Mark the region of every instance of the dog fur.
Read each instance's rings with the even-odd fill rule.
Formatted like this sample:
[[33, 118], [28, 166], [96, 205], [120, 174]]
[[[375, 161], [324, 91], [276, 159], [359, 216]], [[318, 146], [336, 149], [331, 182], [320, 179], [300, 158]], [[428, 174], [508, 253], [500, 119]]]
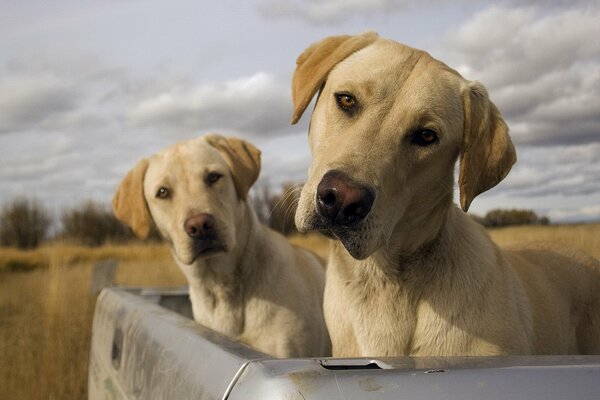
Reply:
[[[215, 135], [207, 135], [200, 138], [177, 144], [139, 162], [126, 176], [115, 194], [113, 208], [117, 218], [129, 225], [138, 237], [147, 238], [153, 222], [163, 237], [170, 242], [175, 260], [188, 280], [194, 317], [197, 322], [266, 353], [278, 357], [326, 356], [330, 354], [330, 342], [323, 319], [322, 305], [325, 273], [322, 264], [311, 252], [291, 246], [284, 237], [259, 223], [256, 214], [246, 201], [248, 191], [257, 178], [260, 170], [260, 151], [247, 141]], [[195, 240], [186, 233], [186, 223], [198, 215], [212, 215], [211, 235]]]
[[[483, 228], [465, 214], [473, 198], [496, 185], [507, 175], [517, 158], [503, 118], [481, 83], [469, 81], [427, 53], [380, 37], [373, 32], [359, 35], [329, 37], [308, 47], [298, 58], [292, 84], [294, 108], [292, 123], [297, 122], [315, 94], [319, 93], [309, 126], [309, 142], [313, 158], [296, 214], [296, 224], [301, 231], [319, 230], [337, 239], [330, 253], [325, 291], [324, 310], [335, 357], [376, 356], [457, 356], [527, 354], [600, 354], [600, 266], [597, 259], [574, 250], [542, 243], [499, 249]], [[365, 219], [351, 226], [337, 226], [318, 213], [316, 191], [326, 172], [339, 171], [375, 193], [375, 199]], [[461, 210], [453, 204], [454, 166], [460, 157], [459, 182]], [[424, 146], [416, 144], [425, 129], [437, 133], [437, 142]], [[342, 107], [342, 94], [355, 100], [350, 113]]]

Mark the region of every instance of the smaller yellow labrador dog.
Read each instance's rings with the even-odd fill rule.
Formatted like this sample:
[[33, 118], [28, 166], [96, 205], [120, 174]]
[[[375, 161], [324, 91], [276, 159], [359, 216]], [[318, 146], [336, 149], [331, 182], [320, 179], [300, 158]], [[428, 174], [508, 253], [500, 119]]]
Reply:
[[315, 256], [307, 251], [293, 247], [284, 237], [262, 225], [247, 201], [248, 191], [260, 173], [260, 151], [247, 141], [215, 135], [206, 136], [174, 145], [138, 162], [121, 183], [113, 199], [113, 210], [118, 219], [129, 225], [138, 237], [147, 238], [153, 222], [164, 238], [170, 242], [175, 260], [188, 279], [194, 319], [199, 323], [275, 357], [298, 357], [325, 356], [330, 354], [330, 342], [323, 318], [322, 306], [324, 282], [324, 268]]
[[[337, 239], [330, 253], [324, 302], [325, 314], [335, 356], [410, 356], [600, 353], [600, 266], [598, 260], [571, 249], [539, 244], [500, 249], [492, 241], [484, 229], [465, 214], [473, 198], [496, 185], [506, 176], [517, 158], [504, 121], [481, 83], [469, 81], [427, 53], [380, 37], [373, 32], [359, 35], [329, 37], [310, 46], [299, 56], [292, 84], [294, 108], [293, 123], [297, 122], [315, 94], [319, 92], [310, 123], [309, 141], [313, 159], [295, 216], [299, 230], [319, 230]], [[453, 204], [454, 166], [460, 156], [460, 209]]]

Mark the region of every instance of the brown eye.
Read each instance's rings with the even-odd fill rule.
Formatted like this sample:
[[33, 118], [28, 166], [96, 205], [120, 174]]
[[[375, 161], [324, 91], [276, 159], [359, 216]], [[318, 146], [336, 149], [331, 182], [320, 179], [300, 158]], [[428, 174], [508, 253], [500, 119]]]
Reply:
[[156, 194], [156, 198], [165, 199], [169, 197], [170, 195], [170, 190], [165, 187], [160, 187], [157, 192]]
[[437, 133], [432, 130], [428, 129], [423, 129], [416, 131], [413, 135], [411, 142], [419, 146], [425, 147], [435, 143], [438, 141], [438, 137]]
[[348, 94], [347, 94], [341, 93], [343, 94], [336, 94], [336, 99], [339, 106], [343, 109], [347, 111], [351, 111], [355, 105], [356, 101], [354, 97]]
[[205, 178], [207, 184], [211, 185], [217, 182], [222, 176], [222, 175], [216, 172], [211, 172], [206, 176], [206, 180]]

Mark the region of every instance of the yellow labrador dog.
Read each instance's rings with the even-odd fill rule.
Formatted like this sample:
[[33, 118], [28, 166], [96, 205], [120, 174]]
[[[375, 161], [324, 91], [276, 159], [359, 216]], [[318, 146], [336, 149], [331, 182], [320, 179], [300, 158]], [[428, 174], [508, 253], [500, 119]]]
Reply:
[[330, 353], [330, 343], [323, 317], [322, 306], [325, 271], [317, 258], [307, 251], [291, 246], [284, 237], [260, 224], [255, 213], [246, 201], [249, 189], [257, 178], [260, 170], [260, 151], [247, 141], [215, 135], [208, 135], [197, 139], [177, 144], [141, 161], [127, 174], [117, 191], [113, 201], [113, 209], [117, 218], [130, 226], [139, 238], [148, 237], [152, 221], [172, 246], [174, 258], [188, 280], [194, 318], [197, 322], [276, 357], [326, 356]]
[[[540, 244], [501, 250], [491, 240], [485, 230], [464, 214], [474, 197], [501, 182], [517, 158], [504, 121], [481, 83], [467, 80], [428, 53], [367, 33], [359, 35], [329, 37], [308, 47], [298, 58], [292, 84], [294, 111], [292, 123], [297, 122], [314, 95], [319, 92], [308, 134], [313, 159], [297, 210], [296, 223], [301, 230], [318, 230], [338, 239], [331, 250], [323, 305], [335, 356], [410, 356], [600, 353], [600, 268], [598, 260], [575, 251]], [[453, 204], [454, 164], [460, 156], [459, 182], [461, 210]]]

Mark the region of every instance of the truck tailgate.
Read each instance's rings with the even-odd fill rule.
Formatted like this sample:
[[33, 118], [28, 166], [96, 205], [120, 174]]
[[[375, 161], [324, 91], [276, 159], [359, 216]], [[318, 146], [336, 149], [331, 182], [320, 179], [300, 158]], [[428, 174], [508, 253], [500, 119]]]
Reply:
[[600, 356], [548, 356], [399, 358], [313, 359], [274, 359], [193, 322], [186, 289], [176, 290], [106, 288], [99, 296], [94, 317], [89, 370], [88, 394], [90, 400], [101, 399], [330, 399], [477, 399], [600, 399]]

